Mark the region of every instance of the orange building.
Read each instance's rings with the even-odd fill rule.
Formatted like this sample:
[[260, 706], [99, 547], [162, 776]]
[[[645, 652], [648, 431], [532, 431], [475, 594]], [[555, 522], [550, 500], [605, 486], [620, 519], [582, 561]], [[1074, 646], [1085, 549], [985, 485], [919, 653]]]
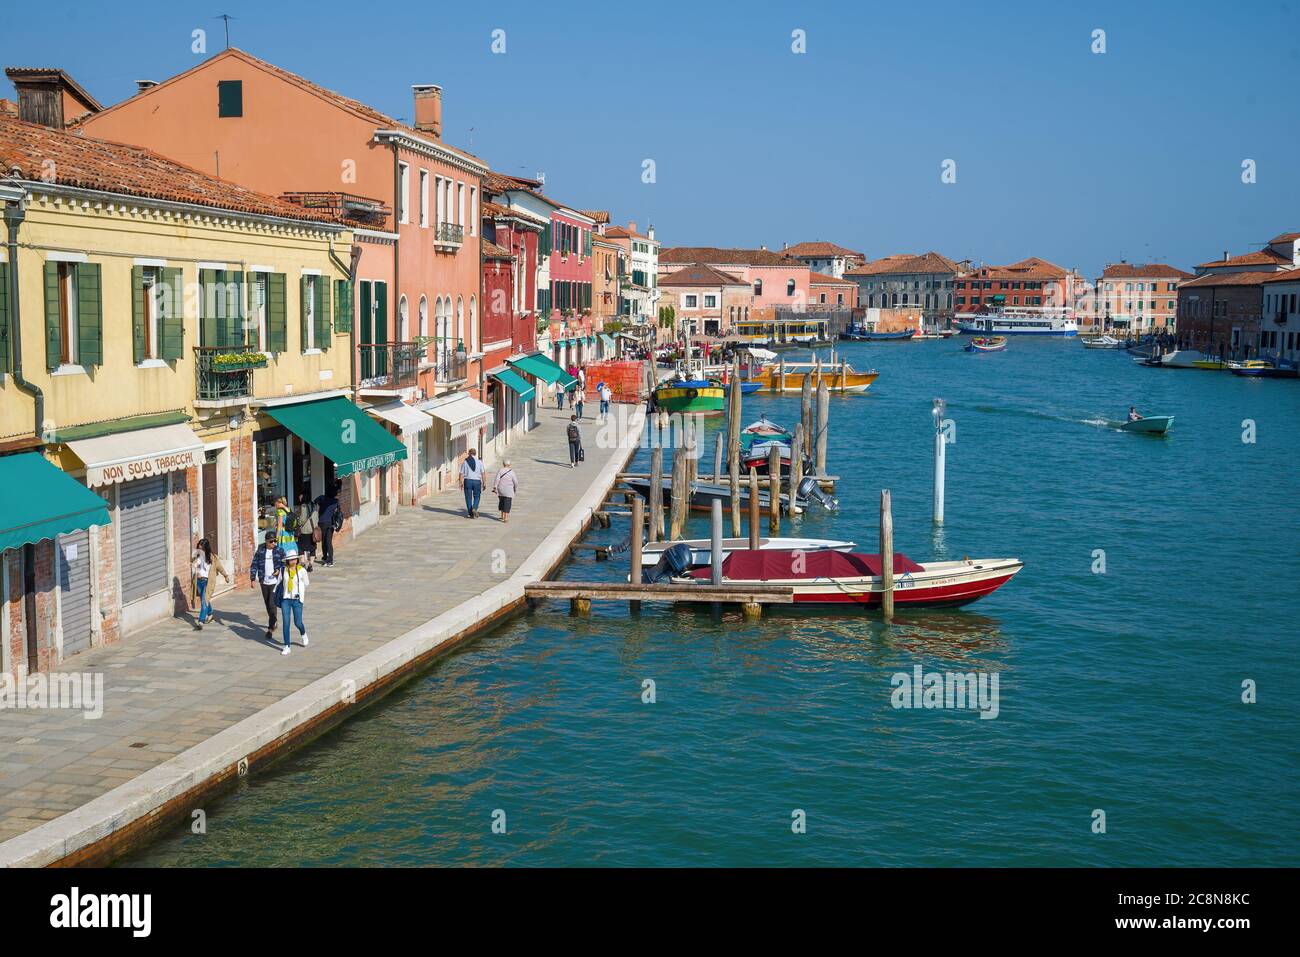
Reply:
[[492, 423], [492, 408], [483, 404], [484, 386], [480, 356], [480, 203], [486, 163], [442, 141], [442, 91], [435, 85], [415, 85], [411, 126], [233, 47], [160, 84], [143, 84], [136, 96], [76, 121], [92, 136], [146, 146], [205, 172], [308, 207], [329, 209], [353, 226], [356, 239], [351, 267], [355, 293], [352, 344], [355, 398], [376, 407], [399, 401], [419, 408], [432, 417], [392, 416], [381, 421], [407, 444], [409, 466], [401, 470], [397, 500], [407, 504], [453, 480], [455, 465], [470, 445], [479, 446]]

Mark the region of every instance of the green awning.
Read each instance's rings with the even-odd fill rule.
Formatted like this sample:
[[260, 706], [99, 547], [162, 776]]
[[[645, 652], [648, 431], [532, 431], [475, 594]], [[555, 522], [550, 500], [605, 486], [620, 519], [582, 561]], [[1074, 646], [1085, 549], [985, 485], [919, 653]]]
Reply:
[[492, 377], [517, 394], [520, 401], [527, 401], [535, 395], [535, 387], [516, 372], [507, 369], [500, 372], [492, 373]]
[[105, 500], [85, 487], [37, 453], [29, 452], [0, 458], [0, 552], [96, 525], [109, 525], [111, 521]]
[[616, 348], [616, 344], [613, 338], [604, 333], [600, 333], [600, 338], [607, 348]]
[[523, 372], [527, 373], [548, 384], [559, 383], [563, 389], [569, 389], [578, 381], [571, 376], [560, 366], [550, 358], [540, 353], [536, 353], [517, 360], [507, 360], [510, 365]]
[[265, 413], [275, 419], [334, 463], [336, 475], [340, 477], [389, 465], [407, 458], [405, 446], [352, 402], [340, 395], [330, 398], [265, 408]]

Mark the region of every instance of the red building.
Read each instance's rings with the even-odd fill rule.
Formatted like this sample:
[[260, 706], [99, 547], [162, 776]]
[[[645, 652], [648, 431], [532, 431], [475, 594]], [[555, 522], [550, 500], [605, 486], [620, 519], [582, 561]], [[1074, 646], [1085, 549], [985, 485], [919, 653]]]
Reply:
[[592, 257], [592, 234], [595, 223], [589, 217], [563, 206], [556, 206], [551, 217], [552, 248], [550, 266], [551, 306], [563, 319], [578, 319], [590, 316], [592, 309], [593, 262]]

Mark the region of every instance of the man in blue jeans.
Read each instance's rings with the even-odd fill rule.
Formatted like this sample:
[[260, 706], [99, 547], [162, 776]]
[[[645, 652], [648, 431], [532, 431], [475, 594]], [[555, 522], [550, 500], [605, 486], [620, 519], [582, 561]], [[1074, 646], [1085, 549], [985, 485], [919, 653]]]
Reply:
[[476, 458], [476, 449], [470, 449], [466, 458], [461, 464], [459, 474], [466, 502], [467, 518], [477, 518], [485, 471], [482, 460]]

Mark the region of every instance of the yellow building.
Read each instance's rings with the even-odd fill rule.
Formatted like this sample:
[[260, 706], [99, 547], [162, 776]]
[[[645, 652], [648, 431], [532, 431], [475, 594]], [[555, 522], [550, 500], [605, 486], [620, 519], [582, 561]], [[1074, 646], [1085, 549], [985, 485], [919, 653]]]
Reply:
[[[355, 526], [372, 521], [381, 504], [388, 466], [406, 456], [402, 445], [352, 402], [351, 233], [329, 216], [208, 177], [139, 148], [112, 144], [0, 116], [0, 184], [0, 202], [7, 228], [0, 265], [0, 597], [0, 673], [51, 669], [66, 656], [188, 608], [192, 552], [198, 539], [206, 537], [236, 586], [247, 587], [254, 548], [266, 529], [275, 527], [274, 500], [319, 496], [339, 483], [344, 513]], [[36, 488], [15, 489], [9, 481], [46, 475]], [[86, 488], [98, 494], [104, 508], [87, 506]]]

